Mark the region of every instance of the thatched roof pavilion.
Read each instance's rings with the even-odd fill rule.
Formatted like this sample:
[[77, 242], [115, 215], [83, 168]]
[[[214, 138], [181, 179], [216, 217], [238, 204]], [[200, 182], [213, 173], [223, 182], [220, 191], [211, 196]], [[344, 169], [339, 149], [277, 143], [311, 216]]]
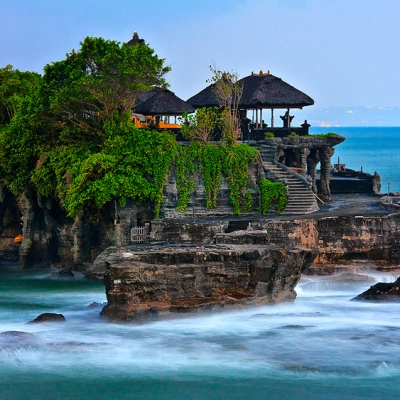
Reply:
[[175, 95], [173, 92], [165, 89], [154, 89], [146, 93], [137, 100], [135, 108], [135, 113], [155, 116], [159, 115], [168, 116], [180, 116], [185, 112], [192, 113], [196, 110], [189, 104]]
[[[271, 109], [271, 126], [273, 126], [273, 109], [285, 109], [296, 108], [302, 108], [306, 106], [314, 105], [314, 100], [304, 93], [285, 82], [281, 79], [269, 73], [264, 74], [261, 70], [259, 74], [253, 74], [239, 80], [239, 84], [243, 85], [243, 91], [241, 99], [239, 103], [239, 109], [244, 110], [259, 110], [261, 115], [263, 109]], [[187, 102], [195, 108], [218, 106], [218, 100], [215, 96], [213, 88], [216, 84], [212, 84], [187, 100]]]

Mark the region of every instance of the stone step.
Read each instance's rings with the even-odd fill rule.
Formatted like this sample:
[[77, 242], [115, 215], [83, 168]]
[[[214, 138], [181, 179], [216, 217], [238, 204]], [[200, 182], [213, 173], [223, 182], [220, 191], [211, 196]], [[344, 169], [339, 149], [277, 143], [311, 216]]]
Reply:
[[268, 174], [273, 176], [275, 180], [284, 182], [288, 188], [287, 192], [288, 198], [288, 202], [286, 207], [282, 214], [286, 215], [295, 214], [308, 214], [318, 210], [318, 205], [313, 193], [297, 175], [281, 168], [269, 161], [265, 162], [266, 157], [265, 150], [262, 154], [263, 164], [264, 169]]

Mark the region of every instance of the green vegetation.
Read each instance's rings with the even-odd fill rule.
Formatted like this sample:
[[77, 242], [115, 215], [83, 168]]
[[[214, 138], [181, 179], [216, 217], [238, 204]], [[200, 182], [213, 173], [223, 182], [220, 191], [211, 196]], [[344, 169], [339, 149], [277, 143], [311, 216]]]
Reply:
[[324, 134], [315, 134], [311, 136], [315, 136], [323, 138], [326, 138], [334, 136], [339, 136], [338, 134], [331, 132]]
[[298, 136], [296, 132], [292, 131], [289, 136]]
[[268, 138], [274, 138], [275, 136], [273, 132], [267, 131], [269, 132], [265, 132], [265, 137]]
[[156, 135], [135, 130], [129, 119], [131, 109], [140, 95], [153, 88], [167, 86], [163, 75], [170, 70], [149, 46], [143, 43], [132, 46], [99, 38], [87, 37], [81, 44], [80, 49], [67, 54], [66, 59], [45, 66], [43, 78], [33, 73], [22, 73], [9, 66], [0, 70], [0, 180], [16, 195], [30, 190], [46, 196], [51, 196], [61, 201], [70, 216], [81, 214], [96, 218], [102, 206], [113, 198], [119, 198], [122, 204], [129, 197], [137, 200], [150, 199], [156, 203], [156, 213], [161, 202], [164, 179], [175, 155], [175, 137], [166, 133]]
[[258, 183], [261, 195], [261, 211], [262, 215], [267, 215], [269, 210], [271, 206], [274, 206], [279, 215], [282, 213], [287, 204], [286, 188], [283, 182], [272, 182], [267, 179], [263, 179]]
[[221, 111], [220, 116], [219, 126], [221, 130], [222, 141], [229, 145], [234, 145], [240, 135], [239, 103], [243, 92], [243, 87], [241, 83], [239, 83], [239, 76], [237, 72], [231, 71], [232, 72], [218, 70], [214, 65], [214, 67], [210, 66], [210, 70], [213, 74], [212, 78], [207, 82], [213, 83], [213, 91]]
[[[94, 221], [100, 217], [100, 212], [105, 205], [116, 199], [123, 206], [128, 198], [138, 202], [149, 200], [154, 202], [155, 214], [158, 218], [163, 198], [163, 190], [168, 173], [175, 164], [178, 195], [177, 209], [185, 213], [195, 186], [195, 178], [201, 173], [207, 195], [206, 208], [217, 208], [217, 197], [223, 175], [230, 185], [230, 201], [236, 214], [252, 210], [251, 185], [249, 178], [249, 164], [258, 160], [260, 156], [257, 150], [245, 144], [236, 145], [237, 126], [236, 113], [217, 113], [215, 109], [199, 110], [194, 117], [186, 116], [183, 134], [193, 142], [189, 146], [178, 145], [174, 134], [135, 128], [130, 120], [131, 110], [140, 94], [157, 87], [166, 87], [164, 76], [169, 69], [150, 47], [143, 43], [132, 46], [99, 38], [88, 37], [82, 42], [78, 51], [73, 51], [63, 60], [45, 66], [43, 75], [15, 70], [10, 66], [0, 69], [0, 180], [15, 196], [29, 191], [60, 201], [69, 216], [84, 216]], [[236, 75], [214, 71], [216, 87], [225, 97], [221, 100], [225, 108], [236, 107], [241, 94]], [[209, 143], [216, 126], [222, 130], [223, 140], [218, 145]]]
[[195, 114], [191, 115], [185, 112], [180, 120], [182, 126], [181, 131], [184, 137], [189, 140], [194, 142], [198, 142], [205, 144], [212, 140], [217, 129], [221, 127], [222, 119], [217, 107], [209, 108], [204, 107], [197, 110]]
[[230, 201], [236, 214], [239, 215], [243, 212], [247, 212], [251, 211], [252, 199], [249, 189], [251, 183], [249, 180], [249, 163], [257, 161], [259, 157], [259, 152], [255, 149], [245, 144], [235, 145], [237, 146], [220, 144], [216, 145], [210, 144], [202, 144], [195, 142], [186, 147], [178, 146], [178, 154], [176, 162], [176, 171], [178, 194], [178, 209], [185, 212], [191, 195], [195, 188], [194, 180], [196, 174], [195, 165], [199, 165], [200, 169], [197, 173], [201, 173], [203, 178], [205, 189], [207, 195], [206, 202], [206, 208], [212, 209], [217, 207], [217, 197], [223, 175], [225, 176], [230, 186]]

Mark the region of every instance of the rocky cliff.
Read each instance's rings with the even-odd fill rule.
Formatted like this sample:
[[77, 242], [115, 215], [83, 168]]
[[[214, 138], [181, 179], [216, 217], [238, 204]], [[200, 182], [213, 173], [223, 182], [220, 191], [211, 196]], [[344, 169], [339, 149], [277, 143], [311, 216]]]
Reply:
[[[17, 198], [2, 186], [0, 202], [0, 259], [18, 260], [22, 267], [51, 265], [56, 268], [65, 269], [83, 269], [85, 263], [92, 263], [97, 256], [108, 246], [113, 245], [113, 230], [112, 219], [109, 210], [105, 211], [102, 219], [96, 224], [91, 223], [82, 218], [69, 218], [58, 202], [48, 198], [39, 197], [29, 192]], [[14, 238], [21, 233], [23, 237], [22, 243], [14, 243]]]

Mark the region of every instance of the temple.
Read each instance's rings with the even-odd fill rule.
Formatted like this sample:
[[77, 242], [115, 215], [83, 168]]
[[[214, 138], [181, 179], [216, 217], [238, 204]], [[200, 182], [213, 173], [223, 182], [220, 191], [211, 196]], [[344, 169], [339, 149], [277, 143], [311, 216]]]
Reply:
[[[295, 108], [301, 109], [305, 106], [309, 106], [314, 104], [314, 100], [304, 93], [268, 72], [264, 74], [261, 69], [259, 74], [252, 74], [238, 81], [238, 85], [243, 89], [238, 108], [242, 122], [242, 140], [264, 140], [266, 131], [273, 133], [275, 137], [284, 137], [288, 136], [293, 132], [300, 136], [304, 136], [308, 135], [308, 125], [306, 121], [301, 127], [291, 127], [291, 122], [293, 118], [290, 114], [290, 109]], [[214, 107], [219, 105], [214, 90], [215, 85], [213, 83], [186, 101], [195, 108], [210, 107]], [[275, 110], [280, 111], [285, 110], [284, 115], [279, 117], [283, 120], [283, 127], [275, 127]], [[270, 110], [270, 117], [267, 122], [268, 113], [264, 110]], [[248, 118], [250, 113], [252, 118]]]
[[[299, 126], [292, 126], [293, 110], [313, 105], [314, 101], [311, 97], [267, 71], [265, 74], [261, 69], [258, 74], [253, 72], [248, 76], [241, 79], [236, 82], [242, 91], [236, 109], [229, 112], [236, 113], [240, 121], [240, 130], [237, 140], [259, 149], [262, 159], [263, 175], [271, 180], [284, 182], [288, 189], [288, 204], [284, 212], [286, 214], [307, 214], [318, 210], [317, 200], [325, 201], [331, 199], [330, 176], [332, 167], [331, 158], [334, 153], [334, 147], [345, 139], [337, 134], [324, 137], [309, 134], [309, 125], [306, 120]], [[185, 113], [192, 113], [199, 108], [210, 107], [218, 107], [222, 111], [215, 89], [215, 82], [191, 97], [185, 102], [169, 90], [156, 89], [144, 94], [138, 99], [132, 118], [136, 127], [158, 130], [168, 129], [176, 134], [178, 141], [188, 141], [181, 133], [178, 117]], [[134, 46], [143, 42], [135, 32], [129, 44]], [[213, 140], [217, 141], [222, 139], [217, 131]], [[317, 176], [317, 164], [320, 164], [320, 172]], [[170, 213], [165, 209], [165, 216]]]

